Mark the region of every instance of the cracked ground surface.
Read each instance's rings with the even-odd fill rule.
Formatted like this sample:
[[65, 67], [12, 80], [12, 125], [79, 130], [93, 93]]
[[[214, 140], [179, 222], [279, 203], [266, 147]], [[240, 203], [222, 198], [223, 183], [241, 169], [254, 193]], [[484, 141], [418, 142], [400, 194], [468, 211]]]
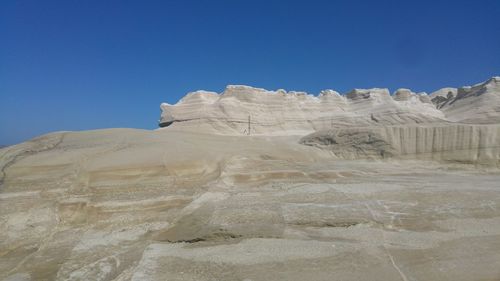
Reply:
[[298, 137], [234, 137], [175, 132], [115, 129], [75, 133], [55, 133], [0, 150], [1, 181], [0, 186], [0, 280], [313, 280], [500, 280], [500, 173], [496, 170], [486, 170], [460, 164], [417, 161], [393, 161], [341, 160], [322, 150], [298, 144]]

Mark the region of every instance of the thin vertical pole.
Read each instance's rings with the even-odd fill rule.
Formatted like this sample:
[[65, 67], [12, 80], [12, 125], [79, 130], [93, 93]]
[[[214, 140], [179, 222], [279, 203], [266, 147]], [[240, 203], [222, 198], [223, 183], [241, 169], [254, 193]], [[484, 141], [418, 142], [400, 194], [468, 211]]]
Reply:
[[248, 135], [250, 135], [250, 128], [251, 130], [250, 125], [251, 121], [251, 117], [249, 114], [248, 119]]

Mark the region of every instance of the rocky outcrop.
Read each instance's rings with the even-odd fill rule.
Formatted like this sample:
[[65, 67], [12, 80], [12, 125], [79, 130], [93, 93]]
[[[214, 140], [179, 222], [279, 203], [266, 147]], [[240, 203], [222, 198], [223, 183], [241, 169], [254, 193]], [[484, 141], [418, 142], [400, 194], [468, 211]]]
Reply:
[[303, 92], [279, 90], [273, 91], [246, 86], [230, 85], [220, 94], [214, 92], [198, 91], [190, 93], [173, 106], [164, 102], [161, 106], [162, 114], [159, 122], [160, 126], [175, 130], [190, 131], [198, 131], [221, 134], [231, 134], [235, 135], [248, 134], [276, 135], [301, 134], [311, 133], [317, 131], [349, 126], [404, 125], [458, 122], [472, 124], [489, 124], [500, 123], [500, 77], [493, 77], [487, 81], [476, 85], [459, 88], [443, 88], [429, 95], [425, 93], [415, 93], [408, 89], [398, 89], [392, 96], [387, 89], [355, 89], [343, 95], [333, 90], [323, 90], [317, 97]]
[[332, 90], [324, 90], [317, 97], [306, 93], [281, 90], [273, 91], [245, 86], [229, 86], [220, 95], [214, 92], [198, 91], [189, 94], [174, 105], [163, 103], [161, 107], [162, 111], [160, 122], [160, 127], [167, 127], [171, 129], [189, 131], [203, 131], [221, 134], [257, 134], [278, 134], [282, 135], [293, 134], [304, 134], [319, 130], [323, 130], [340, 126], [365, 125], [390, 125], [443, 122], [444, 116], [429, 100], [426, 95], [416, 94], [408, 90], [398, 90], [395, 96], [391, 96], [387, 89], [356, 89], [344, 95]]
[[485, 82], [477, 84], [473, 86], [468, 86], [460, 88], [454, 90], [450, 88], [440, 90], [431, 94], [432, 100], [436, 105], [444, 114], [446, 119], [453, 122], [488, 124], [500, 123], [500, 77], [493, 77]]
[[480, 125], [455, 124], [449, 125], [401, 126], [387, 126], [352, 128], [346, 128], [317, 132], [304, 137], [299, 142], [303, 144], [318, 147], [332, 151], [336, 156], [344, 159], [375, 158], [387, 158], [394, 157], [412, 159], [435, 160], [494, 166], [500, 166], [500, 125]]
[[355, 89], [343, 95], [333, 90], [324, 90], [317, 97], [303, 92], [270, 91], [246, 86], [228, 86], [222, 94], [212, 92], [200, 91], [191, 93], [174, 105], [162, 104], [162, 116], [159, 124], [172, 130], [197, 131], [220, 134], [285, 135], [306, 135], [300, 143], [328, 149], [339, 157], [348, 159], [367, 158], [385, 158], [390, 157], [440, 160], [497, 166], [500, 158], [500, 77], [495, 77], [473, 86], [458, 88], [444, 88], [429, 95], [425, 93], [415, 93], [408, 89], [397, 89], [392, 96], [387, 89], [376, 88], [370, 89]]
[[[352, 129], [344, 135], [336, 134], [327, 147], [335, 150], [338, 157], [312, 146], [300, 145], [296, 136], [234, 136], [158, 130], [112, 129], [90, 131], [55, 133], [0, 150], [0, 168], [3, 180], [0, 185], [0, 280], [286, 280], [332, 280], [332, 275], [341, 280], [496, 280], [499, 275], [500, 193], [498, 186], [500, 174], [453, 164], [416, 161], [342, 161], [340, 153], [353, 147], [344, 144], [351, 142], [365, 152], [411, 153], [439, 150], [443, 157], [457, 159], [457, 152], [445, 152], [446, 148], [483, 148], [498, 138], [498, 130], [489, 125], [422, 129], [423, 125], [410, 129], [406, 126], [373, 126], [361, 133]], [[470, 149], [467, 158], [479, 153], [478, 159], [489, 160], [492, 150]], [[466, 135], [476, 136], [470, 143]]]
[[[232, 85], [222, 94], [201, 91], [190, 94], [174, 106], [163, 104], [162, 124], [168, 128], [157, 130], [114, 129], [74, 132], [57, 132], [0, 150], [0, 280], [301, 280], [391, 280], [498, 280], [500, 253], [500, 180], [499, 167], [500, 124], [471, 124], [449, 122], [461, 116], [466, 120], [494, 115], [496, 81], [458, 91], [437, 109], [429, 99], [444, 95], [429, 96], [401, 88], [391, 96], [386, 89], [354, 90], [343, 96], [329, 89], [315, 97], [299, 92], [271, 91]], [[391, 159], [398, 161], [345, 161], [344, 159]], [[468, 106], [479, 102], [481, 111], [467, 111]], [[243, 135], [246, 129], [251, 129], [251, 136]], [[479, 164], [474, 167], [455, 163]], [[454, 162], [419, 161], [414, 159]]]
[[430, 95], [431, 103], [435, 104], [436, 108], [440, 109], [455, 98], [457, 93], [457, 89], [455, 88], [443, 88], [433, 93]]

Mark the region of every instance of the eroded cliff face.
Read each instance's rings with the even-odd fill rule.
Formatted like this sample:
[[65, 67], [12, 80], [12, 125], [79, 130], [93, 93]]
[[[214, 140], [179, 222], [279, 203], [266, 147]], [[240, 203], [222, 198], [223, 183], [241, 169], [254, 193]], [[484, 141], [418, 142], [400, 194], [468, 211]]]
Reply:
[[387, 89], [355, 89], [343, 95], [333, 90], [324, 90], [317, 97], [303, 92], [279, 90], [273, 91], [245, 86], [229, 86], [220, 95], [214, 92], [198, 91], [190, 93], [174, 105], [163, 103], [161, 107], [162, 112], [160, 122], [161, 127], [170, 126], [170, 129], [189, 131], [205, 131], [210, 133], [239, 135], [248, 133], [248, 126], [253, 134], [279, 134], [284, 135], [296, 133], [312, 132], [344, 126], [403, 125], [443, 122], [455, 122], [473, 124], [491, 124], [500, 123], [500, 77], [494, 77], [482, 83], [459, 88], [443, 88], [429, 95], [422, 93], [415, 93], [408, 89], [398, 89], [392, 96]]
[[272, 91], [244, 86], [228, 86], [222, 94], [202, 91], [190, 93], [175, 105], [162, 104], [162, 117], [159, 123], [170, 130], [197, 131], [226, 135], [303, 135], [301, 143], [331, 150], [337, 157], [349, 159], [366, 158], [385, 158], [392, 157], [440, 160], [498, 166], [500, 140], [498, 131], [500, 127], [500, 77], [493, 77], [485, 82], [462, 88], [444, 88], [429, 95], [422, 93], [415, 93], [408, 89], [398, 89], [392, 96], [387, 89], [354, 89], [343, 96], [332, 90], [324, 90], [317, 97], [301, 92]]
[[188, 131], [205, 131], [210, 133], [239, 135], [248, 134], [249, 129], [251, 134], [274, 135], [303, 134], [339, 126], [366, 125], [389, 125], [442, 122], [444, 118], [444, 114], [436, 108], [425, 95], [417, 94], [405, 89], [398, 90], [395, 96], [390, 96], [388, 89], [356, 89], [343, 96], [332, 90], [324, 90], [316, 97], [303, 92], [269, 91], [262, 89], [245, 86], [228, 86], [222, 94], [202, 91], [190, 93], [175, 105], [161, 104], [162, 114], [159, 126], [169, 126], [170, 129]]
[[398, 158], [447, 161], [492, 166], [500, 166], [500, 125], [479, 125], [455, 124], [441, 125], [401, 126], [382, 126], [347, 128], [322, 131], [311, 134], [301, 139], [300, 143], [318, 147], [332, 151], [336, 156], [346, 159], [373, 158]]
[[443, 89], [432, 94], [432, 101], [436, 103], [437, 107], [444, 113], [446, 119], [452, 122], [458, 122], [476, 124], [489, 124], [500, 123], [500, 77], [494, 77], [484, 82], [471, 86], [454, 89], [451, 88]]

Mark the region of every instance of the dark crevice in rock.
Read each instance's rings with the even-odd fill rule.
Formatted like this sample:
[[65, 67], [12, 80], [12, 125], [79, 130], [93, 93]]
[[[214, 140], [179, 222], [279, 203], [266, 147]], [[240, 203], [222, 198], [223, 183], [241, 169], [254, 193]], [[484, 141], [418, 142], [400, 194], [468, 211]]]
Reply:
[[174, 243], [193, 243], [202, 242], [217, 241], [221, 241], [226, 240], [235, 239], [243, 237], [242, 235], [237, 235], [232, 233], [224, 232], [216, 232], [200, 237], [193, 238], [191, 239], [167, 240], [167, 242]]
[[349, 221], [344, 221], [342, 222], [294, 222], [289, 224], [292, 225], [298, 226], [323, 227], [329, 227], [336, 228], [338, 227], [343, 228], [347, 228], [361, 224], [365, 223], [367, 222]]

